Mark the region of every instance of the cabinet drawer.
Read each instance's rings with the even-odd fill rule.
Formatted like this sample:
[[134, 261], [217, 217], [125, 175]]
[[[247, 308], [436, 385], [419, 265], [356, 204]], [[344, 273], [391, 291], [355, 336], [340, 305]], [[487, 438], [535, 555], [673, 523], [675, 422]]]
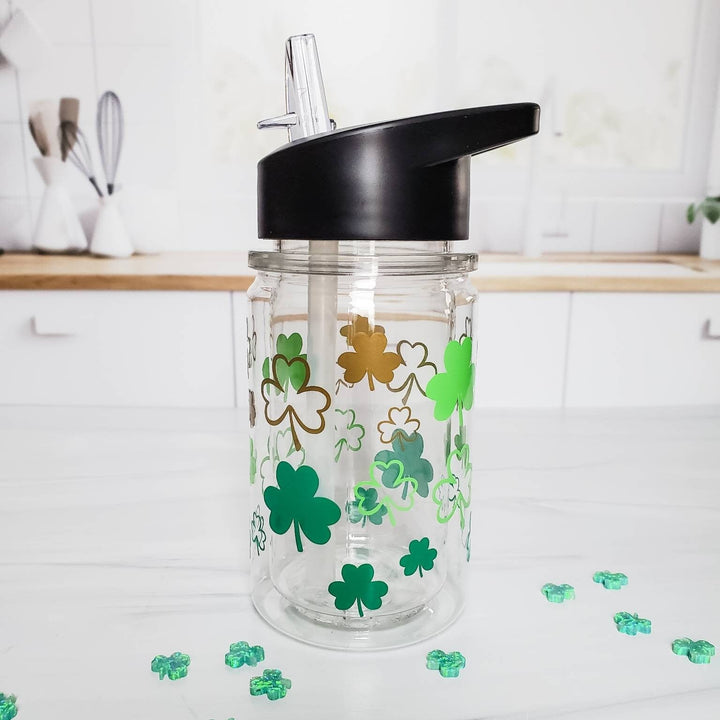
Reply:
[[234, 405], [234, 392], [231, 301], [229, 293], [200, 292], [2, 291], [0, 295], [0, 403], [8, 404], [227, 407]]
[[643, 406], [720, 404], [720, 336], [720, 316], [720, 294], [606, 294], [578, 293], [573, 296], [572, 304], [566, 399], [567, 406]]

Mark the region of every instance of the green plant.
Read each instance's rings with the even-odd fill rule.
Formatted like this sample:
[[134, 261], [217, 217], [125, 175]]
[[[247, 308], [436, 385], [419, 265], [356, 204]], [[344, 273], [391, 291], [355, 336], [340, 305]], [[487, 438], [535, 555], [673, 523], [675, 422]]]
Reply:
[[693, 223], [697, 216], [701, 215], [707, 219], [711, 224], [715, 224], [720, 218], [720, 196], [708, 197], [696, 204], [690, 204], [687, 209], [687, 219], [689, 223]]

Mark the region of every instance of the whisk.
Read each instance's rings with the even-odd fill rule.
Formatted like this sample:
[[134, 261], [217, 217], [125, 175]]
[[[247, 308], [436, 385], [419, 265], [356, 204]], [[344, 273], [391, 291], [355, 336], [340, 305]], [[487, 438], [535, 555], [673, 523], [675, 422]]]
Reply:
[[108, 195], [113, 193], [117, 168], [123, 141], [124, 127], [123, 109], [119, 97], [113, 91], [105, 91], [98, 102], [96, 120], [96, 127], [102, 165], [106, 180]]
[[60, 126], [59, 132], [62, 155], [68, 157], [73, 164], [86, 176], [97, 192], [100, 197], [104, 196], [96, 180], [90, 150], [84, 134], [78, 126], [71, 121], [63, 121]]

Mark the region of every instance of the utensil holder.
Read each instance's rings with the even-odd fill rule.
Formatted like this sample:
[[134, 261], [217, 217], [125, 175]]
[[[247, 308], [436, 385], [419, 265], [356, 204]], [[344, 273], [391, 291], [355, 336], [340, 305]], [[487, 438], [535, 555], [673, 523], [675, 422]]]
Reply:
[[134, 250], [120, 213], [118, 199], [115, 195], [100, 197], [100, 207], [90, 245], [90, 252], [94, 255], [101, 257], [116, 258], [123, 258], [131, 256]]

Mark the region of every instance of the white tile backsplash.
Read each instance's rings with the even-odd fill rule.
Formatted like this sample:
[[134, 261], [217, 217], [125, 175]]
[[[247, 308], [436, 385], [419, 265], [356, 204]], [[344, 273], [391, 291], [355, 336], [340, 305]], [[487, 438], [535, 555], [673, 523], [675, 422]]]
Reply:
[[6, 64], [0, 64], [0, 122], [18, 122], [19, 118], [19, 107], [17, 81], [16, 71], [10, 66]]
[[20, 199], [0, 198], [0, 246], [6, 250], [25, 251], [29, 250], [31, 243], [31, 222], [29, 205], [27, 199]]
[[669, 202], [663, 204], [662, 210], [659, 247], [660, 253], [696, 254], [699, 250], [702, 224], [698, 219], [692, 224], [688, 224], [686, 216], [687, 208], [690, 202]]
[[470, 220], [470, 246], [474, 251], [515, 253], [521, 251], [524, 225], [523, 204], [519, 199], [498, 198], [489, 200], [480, 200], [471, 203]]
[[175, 15], [176, 7], [182, 0], [89, 0], [92, 4], [92, 12], [96, 41], [99, 45], [110, 44], [130, 45], [155, 44], [172, 44], [175, 30]]
[[20, 123], [0, 123], [0, 197], [11, 198], [26, 198], [27, 191], [25, 179], [25, 167], [22, 144], [22, 129]]
[[605, 253], [654, 253], [658, 251], [661, 204], [657, 202], [605, 201], [597, 202], [593, 243], [593, 251]]
[[177, 140], [172, 118], [167, 124], [154, 123], [126, 123], [122, 152], [120, 158], [116, 183], [121, 184], [141, 184], [159, 188], [177, 188]]
[[79, 43], [92, 44], [92, 34], [90, 20], [90, 7], [89, 0], [13, 0], [14, 5], [23, 9], [46, 38], [54, 44], [75, 44]]

